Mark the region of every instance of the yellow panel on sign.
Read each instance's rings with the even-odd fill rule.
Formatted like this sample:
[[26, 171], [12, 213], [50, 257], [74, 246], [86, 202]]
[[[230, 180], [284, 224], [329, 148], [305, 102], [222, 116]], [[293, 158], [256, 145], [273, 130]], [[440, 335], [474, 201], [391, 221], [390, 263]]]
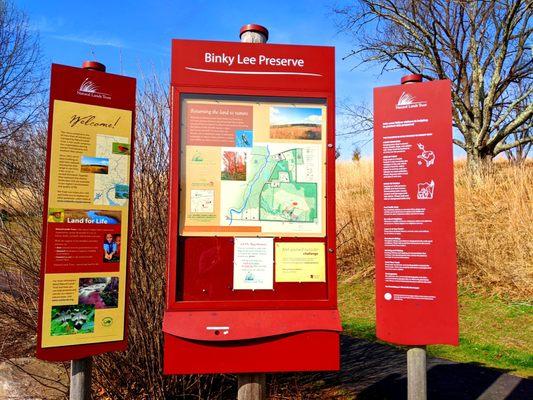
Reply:
[[275, 248], [275, 282], [325, 282], [325, 244], [320, 242], [277, 242]]
[[43, 294], [42, 331], [42, 348], [116, 341], [124, 340], [126, 296], [128, 229], [132, 112], [127, 110], [56, 100], [54, 101], [50, 161], [50, 179], [47, 209], [47, 246], [45, 256], [46, 263]]

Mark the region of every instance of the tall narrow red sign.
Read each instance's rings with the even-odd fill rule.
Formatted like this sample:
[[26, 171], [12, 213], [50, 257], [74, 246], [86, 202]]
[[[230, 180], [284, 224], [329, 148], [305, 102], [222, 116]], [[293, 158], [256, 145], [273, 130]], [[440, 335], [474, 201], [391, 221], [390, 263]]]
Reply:
[[133, 78], [111, 74], [93, 68], [101, 64], [88, 62], [89, 69], [52, 64], [51, 77], [43, 220], [39, 312], [37, 339], [37, 357], [46, 360], [61, 361], [81, 358], [110, 351], [125, 350], [127, 345], [127, 322], [129, 239], [131, 230], [131, 185], [133, 170], [135, 94], [136, 82]]
[[450, 81], [443, 80], [430, 82], [378, 88], [374, 90], [375, 235], [376, 269], [377, 336], [382, 340], [403, 345], [458, 344], [458, 328], [456, 250], [455, 240], [451, 97]]

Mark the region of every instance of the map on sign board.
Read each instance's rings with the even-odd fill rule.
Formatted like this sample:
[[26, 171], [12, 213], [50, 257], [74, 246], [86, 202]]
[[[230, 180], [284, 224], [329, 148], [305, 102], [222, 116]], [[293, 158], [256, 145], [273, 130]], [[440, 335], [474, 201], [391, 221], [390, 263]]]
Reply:
[[326, 107], [322, 104], [266, 103], [258, 102], [195, 100], [184, 100], [183, 115], [184, 157], [182, 161], [182, 188], [180, 233], [186, 236], [224, 235], [255, 236], [324, 236], [325, 190], [324, 180], [325, 172]]
[[130, 149], [129, 138], [107, 135], [98, 134], [96, 137], [96, 156], [107, 161], [107, 169], [106, 173], [95, 174], [94, 185], [94, 204], [114, 206], [127, 204], [129, 193], [129, 163]]

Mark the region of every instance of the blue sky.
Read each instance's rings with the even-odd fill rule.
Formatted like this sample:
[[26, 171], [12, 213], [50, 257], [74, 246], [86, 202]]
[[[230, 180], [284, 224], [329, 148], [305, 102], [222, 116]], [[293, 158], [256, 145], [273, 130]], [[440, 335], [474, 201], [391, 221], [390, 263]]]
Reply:
[[107, 158], [103, 158], [88, 156], [82, 156], [81, 160], [81, 164], [84, 165], [91, 165], [104, 166], [108, 166], [109, 164], [109, 159]]
[[291, 124], [304, 123], [308, 123], [321, 124], [322, 120], [322, 110], [318, 108], [284, 107], [270, 107], [270, 125], [277, 125]]
[[[273, 0], [260, 2], [226, 1], [170, 1], [166, 0], [142, 1], [102, 1], [84, 2], [60, 0], [41, 1], [35, 0], [15, 0], [16, 5], [28, 14], [33, 29], [40, 32], [41, 42], [45, 65], [52, 62], [80, 67], [84, 60], [95, 59], [105, 64], [109, 72], [133, 76], [139, 78], [155, 71], [164, 81], [168, 81], [170, 61], [170, 42], [172, 38], [238, 41], [240, 27], [247, 23], [257, 23], [266, 26], [270, 32], [269, 43], [327, 45], [336, 46], [336, 81], [337, 103], [364, 102], [371, 107], [373, 87], [398, 84], [402, 74], [398, 72], [379, 75], [381, 69], [377, 66], [365, 66], [354, 69], [357, 60], [350, 58], [343, 60], [352, 47], [351, 37], [339, 32], [335, 24], [332, 9], [340, 1], [301, 1]], [[340, 137], [337, 144], [341, 147], [343, 158], [349, 158], [356, 139]], [[363, 155], [370, 155], [372, 151], [371, 143], [363, 148]], [[340, 119], [337, 127], [342, 130]]]

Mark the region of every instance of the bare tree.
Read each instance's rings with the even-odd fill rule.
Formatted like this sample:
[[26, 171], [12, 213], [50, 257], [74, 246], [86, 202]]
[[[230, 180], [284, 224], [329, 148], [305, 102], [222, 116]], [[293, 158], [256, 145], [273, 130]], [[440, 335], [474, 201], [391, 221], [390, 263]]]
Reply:
[[531, 125], [533, 105], [530, 101], [532, 93], [533, 65], [530, 41], [533, 26], [529, 23], [532, 15], [531, 2], [527, 0], [475, 1], [461, 0], [360, 0], [353, 5], [335, 10], [341, 29], [352, 33], [358, 41], [349, 56], [359, 56], [362, 63], [379, 63], [383, 71], [398, 69], [413, 73], [420, 73], [427, 79], [450, 79], [452, 83], [452, 93], [454, 125], [462, 136], [462, 140], [455, 139], [454, 143], [466, 151], [469, 166], [472, 171], [479, 172], [498, 154], [532, 142]]
[[[506, 138], [504, 145], [511, 145], [512, 147], [505, 151], [508, 160], [515, 164], [523, 164], [526, 160], [533, 145], [533, 142], [525, 139], [531, 138], [533, 126], [532, 125], [532, 119], [529, 119], [529, 121], [519, 128]], [[517, 104], [515, 108], [508, 118], [512, 119], [518, 115], [523, 112], [532, 101], [533, 97], [533, 93], [530, 93], [529, 96], [523, 98], [521, 102]], [[520, 88], [519, 93], [524, 91]], [[513, 145], [518, 142], [518, 145]]]
[[373, 140], [373, 112], [370, 105], [369, 107], [366, 103], [354, 104], [350, 103], [347, 101], [342, 101], [338, 106], [338, 114], [339, 116], [337, 124], [338, 128], [336, 135], [339, 137], [351, 137], [356, 139], [353, 144], [362, 149]]
[[32, 121], [38, 113], [41, 99], [42, 87], [42, 69], [40, 63], [40, 53], [38, 43], [38, 38], [29, 27], [28, 19], [25, 14], [15, 8], [10, 1], [0, 0], [0, 140], [4, 140], [12, 136], [20, 129]]

